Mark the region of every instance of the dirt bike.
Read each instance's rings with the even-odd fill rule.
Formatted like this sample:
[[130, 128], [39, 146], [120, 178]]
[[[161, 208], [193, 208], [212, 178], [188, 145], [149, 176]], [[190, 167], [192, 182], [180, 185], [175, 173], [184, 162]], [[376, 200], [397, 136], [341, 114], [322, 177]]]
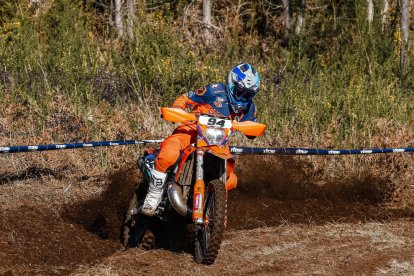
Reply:
[[197, 143], [189, 146], [181, 153], [181, 157], [167, 172], [167, 187], [155, 217], [149, 217], [140, 213], [140, 209], [144, 200], [150, 178], [150, 169], [156, 157], [157, 150], [147, 148], [144, 155], [138, 159], [138, 165], [144, 177], [144, 181], [136, 190], [127, 211], [121, 231], [121, 240], [126, 248], [140, 245], [145, 249], [154, 248], [155, 242], [152, 226], [155, 219], [166, 221], [177, 220], [177, 216], [184, 220], [190, 227], [194, 258], [197, 263], [208, 264], [214, 263], [220, 247], [227, 218], [227, 190], [226, 186], [227, 172], [227, 160], [232, 158], [227, 142], [232, 134], [236, 131], [240, 131], [248, 136], [261, 136], [265, 130], [266, 125], [249, 121], [241, 122], [233, 121], [228, 118], [205, 114], [196, 115], [177, 108], [161, 108], [162, 116], [165, 120], [177, 123], [195, 123], [197, 130]]

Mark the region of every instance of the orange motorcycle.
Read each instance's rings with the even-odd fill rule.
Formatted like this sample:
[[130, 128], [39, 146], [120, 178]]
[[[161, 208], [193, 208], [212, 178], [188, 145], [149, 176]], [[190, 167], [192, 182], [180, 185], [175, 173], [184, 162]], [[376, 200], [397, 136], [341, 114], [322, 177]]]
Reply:
[[155, 239], [151, 227], [156, 219], [166, 221], [177, 220], [177, 216], [188, 225], [191, 225], [194, 251], [194, 258], [197, 263], [208, 264], [214, 263], [220, 247], [226, 222], [227, 210], [227, 190], [226, 186], [227, 172], [227, 160], [233, 158], [230, 152], [228, 144], [229, 138], [235, 131], [239, 131], [248, 136], [261, 136], [266, 129], [266, 125], [249, 121], [241, 122], [233, 121], [228, 118], [215, 116], [208, 114], [193, 114], [177, 108], [161, 108], [162, 115], [165, 120], [177, 123], [192, 122], [197, 124], [197, 143], [189, 146], [182, 153], [178, 161], [167, 172], [167, 187], [155, 217], [148, 217], [139, 212], [145, 197], [150, 177], [150, 169], [154, 162], [158, 150], [146, 149], [144, 155], [138, 159], [138, 165], [145, 179], [135, 192], [126, 215], [121, 231], [121, 240], [126, 248], [140, 245], [147, 250], [155, 246]]

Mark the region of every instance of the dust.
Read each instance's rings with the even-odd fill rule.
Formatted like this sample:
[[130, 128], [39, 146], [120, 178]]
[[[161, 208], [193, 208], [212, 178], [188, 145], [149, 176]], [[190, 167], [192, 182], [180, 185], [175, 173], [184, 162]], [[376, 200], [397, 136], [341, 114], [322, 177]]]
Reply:
[[[267, 226], [275, 226], [285, 223], [323, 224], [333, 222], [351, 222], [387, 220], [413, 216], [412, 210], [408, 209], [388, 208], [395, 188], [388, 176], [376, 176], [369, 172], [354, 174], [350, 173], [347, 178], [335, 179], [327, 177], [321, 178], [322, 172], [312, 170], [312, 164], [304, 160], [292, 157], [267, 158], [263, 157], [244, 157], [239, 160], [236, 172], [238, 176], [239, 182], [237, 189], [229, 193], [228, 228], [233, 229], [248, 229]], [[117, 240], [124, 213], [135, 188], [140, 181], [140, 174], [134, 165], [108, 176], [109, 183], [105, 192], [91, 200], [70, 206], [64, 209], [64, 217], [71, 222], [82, 226], [86, 230], [95, 234], [104, 239]], [[157, 248], [164, 248], [174, 251], [181, 251], [187, 248], [181, 240], [187, 237], [183, 235], [175, 235], [174, 233], [186, 230], [173, 224], [160, 223], [155, 228], [158, 232]]]
[[119, 232], [125, 211], [128, 207], [131, 198], [136, 187], [140, 181], [140, 174], [137, 168], [131, 165], [108, 176], [108, 185], [105, 191], [96, 197], [89, 200], [64, 207], [61, 213], [64, 218], [70, 222], [81, 226], [93, 233], [104, 239], [118, 240], [119, 236]]
[[[239, 182], [237, 189], [229, 193], [228, 228], [233, 229], [248, 229], [266, 226], [273, 226], [285, 223], [300, 223], [323, 224], [329, 222], [355, 222], [376, 220], [389, 220], [404, 217], [413, 217], [413, 211], [409, 209], [396, 209], [388, 208], [392, 198], [395, 188], [389, 178], [376, 176], [368, 172], [364, 174], [353, 175], [340, 179], [328, 179], [321, 183], [320, 176], [324, 172], [316, 172], [311, 169], [312, 165], [303, 160], [290, 157], [272, 158], [258, 157], [244, 157], [239, 160], [236, 172], [238, 176]], [[120, 232], [120, 228], [124, 214], [134, 190], [140, 182], [140, 172], [133, 164], [128, 167], [115, 173], [108, 177], [109, 183], [105, 192], [90, 200], [65, 207], [62, 213], [63, 217], [71, 223], [79, 225], [103, 239], [118, 240]], [[157, 247], [164, 248], [174, 251], [180, 251], [187, 247], [179, 241], [187, 236], [175, 233], [186, 230], [176, 224], [160, 223], [154, 228], [158, 233]]]
[[270, 159], [265, 157], [244, 157], [239, 160], [236, 172], [238, 176], [239, 182], [237, 189], [229, 192], [229, 227], [233, 229], [248, 229], [267, 226], [273, 226], [288, 223], [322, 224], [330, 222], [357, 222], [375, 220], [388, 220], [413, 216], [413, 210], [407, 209], [389, 208], [396, 188], [391, 180], [389, 175], [385, 174], [378, 176], [369, 171], [356, 174], [349, 172], [347, 177], [337, 179], [332, 177], [322, 176], [323, 172], [313, 170], [312, 164], [307, 161], [292, 157], [279, 157]]

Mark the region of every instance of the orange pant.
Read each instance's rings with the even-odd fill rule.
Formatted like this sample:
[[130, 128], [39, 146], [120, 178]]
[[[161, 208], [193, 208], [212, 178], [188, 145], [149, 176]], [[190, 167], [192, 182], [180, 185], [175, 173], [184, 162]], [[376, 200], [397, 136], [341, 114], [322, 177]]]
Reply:
[[[160, 151], [155, 161], [155, 168], [157, 171], [164, 172], [172, 165], [177, 161], [180, 155], [180, 152], [186, 148], [191, 144], [196, 142], [197, 134], [195, 130], [188, 130], [184, 132], [174, 132], [172, 135], [165, 139], [161, 145]], [[234, 173], [235, 160], [230, 158], [227, 162], [227, 174], [226, 189], [229, 190], [236, 188], [237, 184], [237, 177]]]

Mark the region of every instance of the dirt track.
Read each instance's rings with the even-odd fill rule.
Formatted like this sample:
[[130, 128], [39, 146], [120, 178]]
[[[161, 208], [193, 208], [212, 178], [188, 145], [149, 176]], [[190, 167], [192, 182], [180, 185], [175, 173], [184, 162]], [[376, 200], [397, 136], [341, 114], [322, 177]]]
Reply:
[[61, 177], [59, 173], [42, 170], [20, 178], [0, 177], [0, 275], [67, 274], [178, 274], [312, 274], [365, 274], [414, 273], [414, 215], [411, 204], [391, 204], [394, 187], [388, 178], [382, 178], [367, 174], [360, 176], [355, 175], [341, 181], [335, 180], [321, 184], [304, 170], [306, 164], [295, 159], [287, 158], [274, 163], [240, 165], [239, 170], [239, 188], [229, 194], [229, 223], [225, 239], [216, 264], [208, 267], [195, 265], [190, 255], [183, 250], [183, 242], [179, 235], [169, 235], [177, 229], [166, 228], [156, 250], [148, 251], [137, 249], [121, 251], [118, 239], [121, 217], [139, 176], [137, 170], [133, 168], [123, 170], [106, 177], [91, 178], [86, 176]]

